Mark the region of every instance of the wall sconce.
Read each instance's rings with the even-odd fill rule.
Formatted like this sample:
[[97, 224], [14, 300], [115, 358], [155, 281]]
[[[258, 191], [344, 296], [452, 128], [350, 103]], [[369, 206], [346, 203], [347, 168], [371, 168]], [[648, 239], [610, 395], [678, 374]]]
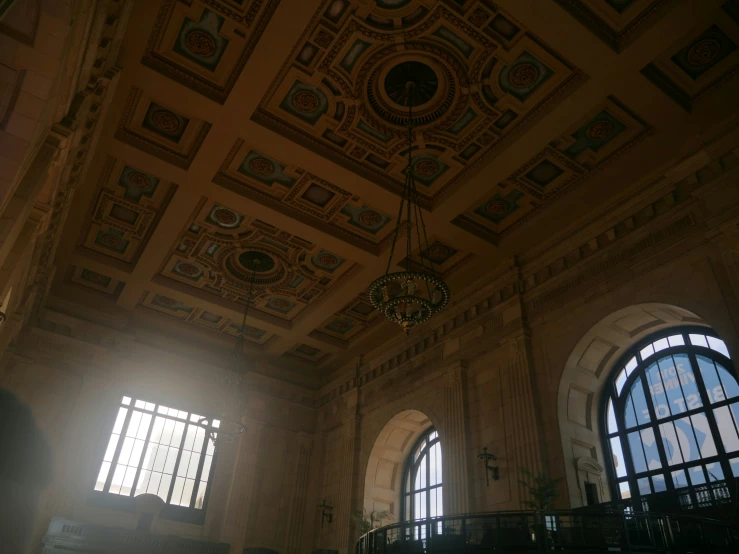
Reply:
[[498, 466], [490, 466], [489, 463], [490, 460], [497, 461], [496, 456], [487, 452], [487, 447], [483, 447], [483, 453], [479, 454], [478, 458], [483, 461], [485, 469], [486, 481], [486, 486], [489, 486], [489, 475], [492, 471], [493, 480], [499, 480], [499, 470]]
[[323, 528], [324, 519], [328, 519], [328, 524], [331, 524], [333, 519], [333, 507], [327, 504], [325, 498], [322, 504], [318, 507], [321, 508], [321, 527]]

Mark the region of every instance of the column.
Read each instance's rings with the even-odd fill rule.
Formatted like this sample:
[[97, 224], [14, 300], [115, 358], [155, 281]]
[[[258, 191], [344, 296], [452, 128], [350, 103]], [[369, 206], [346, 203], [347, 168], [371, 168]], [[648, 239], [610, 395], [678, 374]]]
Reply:
[[448, 369], [444, 390], [444, 410], [445, 420], [444, 427], [445, 433], [441, 438], [443, 470], [444, 515], [465, 514], [469, 509], [469, 475], [467, 459], [466, 416], [466, 400], [464, 392], [464, 383], [467, 364], [463, 361], [459, 361]]
[[353, 507], [353, 481], [355, 466], [356, 441], [360, 419], [356, 415], [344, 424], [342, 441], [341, 468], [339, 477], [340, 489], [334, 513], [334, 523], [337, 527], [337, 544], [340, 552], [353, 552], [354, 548], [351, 531], [351, 515]]
[[517, 473], [509, 477], [517, 483], [519, 502], [531, 500], [528, 489], [518, 482], [523, 477], [518, 474], [519, 468], [525, 468], [534, 474], [540, 473], [543, 467], [541, 439], [539, 428], [539, 416], [536, 403], [533, 383], [534, 377], [529, 352], [529, 338], [525, 332], [521, 331], [508, 339], [508, 361], [506, 375], [509, 401], [506, 419], [512, 423], [512, 447], [509, 452], [513, 460], [511, 471]]
[[286, 554], [300, 554], [303, 538], [303, 531], [306, 513], [306, 500], [309, 484], [312, 443], [311, 437], [305, 433], [301, 433], [298, 438], [298, 453], [296, 461], [296, 472], [294, 488], [295, 493], [292, 501], [292, 505], [289, 516], [288, 531], [286, 539]]

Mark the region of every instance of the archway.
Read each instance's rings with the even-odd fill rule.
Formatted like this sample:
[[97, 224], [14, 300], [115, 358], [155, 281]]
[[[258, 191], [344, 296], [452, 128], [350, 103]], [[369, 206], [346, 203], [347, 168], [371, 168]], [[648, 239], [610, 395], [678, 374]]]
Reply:
[[708, 323], [694, 313], [674, 305], [651, 303], [630, 306], [612, 313], [598, 322], [584, 334], [572, 351], [562, 372], [558, 392], [558, 418], [570, 504], [574, 507], [587, 505], [587, 496], [594, 491], [585, 484], [595, 487], [598, 501], [611, 501], [605, 469], [605, 463], [600, 430], [600, 414], [601, 396], [608, 378], [615, 365], [630, 347], [647, 336], [667, 328], [692, 325], [710, 327]]
[[405, 464], [410, 454], [411, 449], [423, 432], [433, 425], [431, 421], [424, 413], [417, 410], [406, 410], [397, 414], [389, 420], [377, 436], [370, 453], [365, 476], [364, 499], [363, 505], [367, 512], [387, 510], [392, 514], [392, 521], [398, 521], [402, 513], [401, 496]]

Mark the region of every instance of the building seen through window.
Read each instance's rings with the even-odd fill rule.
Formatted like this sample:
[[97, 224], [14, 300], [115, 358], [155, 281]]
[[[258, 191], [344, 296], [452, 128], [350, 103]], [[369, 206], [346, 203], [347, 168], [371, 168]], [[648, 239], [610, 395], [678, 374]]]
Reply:
[[[157, 495], [168, 504], [197, 509], [202, 509], [206, 503], [206, 496], [214, 467], [214, 449], [212, 441], [208, 440], [206, 428], [198, 424], [203, 416], [141, 400], [123, 397], [108, 443], [94, 489], [101, 492], [124, 496], [136, 496], [147, 493]], [[214, 419], [213, 425], [216, 429], [220, 422]]]
[[720, 482], [739, 475], [739, 386], [725, 343], [706, 329], [686, 332], [678, 330], [663, 334], [639, 345], [616, 370], [605, 395], [605, 417], [603, 423], [606, 439], [605, 447], [612, 459], [610, 466], [614, 498], [628, 499], [668, 491], [682, 492], [681, 502], [699, 504], [707, 499], [700, 496], [718, 494]]

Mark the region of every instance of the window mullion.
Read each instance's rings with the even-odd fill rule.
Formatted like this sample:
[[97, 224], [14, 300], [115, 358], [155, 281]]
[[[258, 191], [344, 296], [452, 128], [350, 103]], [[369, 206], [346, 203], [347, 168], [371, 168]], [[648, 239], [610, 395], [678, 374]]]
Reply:
[[[197, 472], [196, 470], [195, 482], [191, 496], [190, 503], [190, 507], [193, 507], [200, 485], [202, 471], [207, 454], [207, 442], [209, 438], [207, 431], [204, 435], [204, 439], [200, 447], [200, 457]], [[211, 466], [213, 469], [214, 465], [212, 462]], [[204, 507], [205, 505], [205, 497], [204, 499]]]
[[132, 487], [131, 492], [131, 496], [135, 496], [135, 491], [136, 491], [142, 468], [144, 464], [144, 459], [150, 439], [157, 415], [157, 409], [159, 405], [157, 404], [154, 408], [152, 418], [150, 422], [145, 441], [142, 451], [141, 458], [138, 465], [135, 477]]
[[110, 488], [122, 447], [130, 422], [135, 407], [133, 406], [134, 400], [132, 400], [132, 405], [130, 406], [120, 433], [117, 446], [111, 461], [110, 469], [102, 492], [109, 492]]
[[[171, 502], [171, 498], [177, 477], [177, 472], [180, 464], [184, 443], [187, 433], [187, 429], [188, 425], [185, 425], [182, 436], [180, 444], [178, 450], [176, 461], [173, 470], [172, 478], [169, 489], [166, 502], [169, 504]], [[177, 422], [175, 419], [175, 427]]]

